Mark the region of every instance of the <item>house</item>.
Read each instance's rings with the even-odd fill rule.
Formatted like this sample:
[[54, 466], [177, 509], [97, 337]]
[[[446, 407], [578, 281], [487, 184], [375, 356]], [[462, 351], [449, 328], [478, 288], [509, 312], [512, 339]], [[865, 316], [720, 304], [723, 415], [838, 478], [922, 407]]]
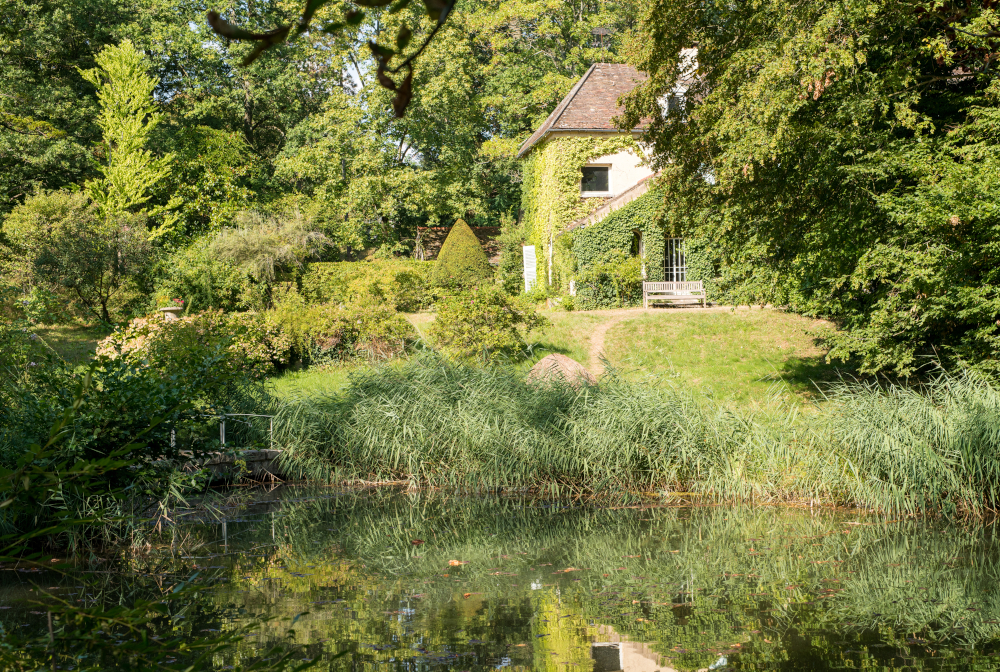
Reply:
[[[645, 276], [651, 280], [688, 280], [683, 240], [664, 236], [663, 228], [655, 221], [654, 193], [647, 196], [655, 176], [646, 163], [649, 151], [642, 143], [643, 125], [629, 130], [618, 129], [612, 120], [622, 112], [619, 99], [645, 80], [645, 76], [630, 65], [595, 62], [537, 130], [520, 146], [517, 156], [523, 165], [522, 220], [526, 233], [524, 253], [526, 290], [536, 281], [543, 281], [562, 293], [573, 293], [574, 274], [589, 263], [595, 263], [612, 251], [620, 250], [641, 256]], [[687, 88], [683, 84], [662, 99], [665, 110], [674, 110]], [[695, 64], [696, 51], [685, 50], [690, 63]]]

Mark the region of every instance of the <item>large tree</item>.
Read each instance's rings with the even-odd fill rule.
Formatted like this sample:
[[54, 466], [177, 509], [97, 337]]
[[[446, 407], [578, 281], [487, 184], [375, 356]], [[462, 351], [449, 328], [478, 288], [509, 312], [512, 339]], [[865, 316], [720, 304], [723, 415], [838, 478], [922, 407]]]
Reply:
[[100, 137], [97, 103], [92, 86], [85, 81], [78, 68], [94, 68], [96, 54], [106, 45], [116, 42], [122, 28], [130, 19], [129, 4], [120, 0], [5, 0], [0, 11], [0, 215], [38, 188], [59, 188], [79, 183], [93, 174], [91, 147]]
[[[623, 126], [649, 120], [647, 137], [664, 172], [666, 213], [677, 230], [701, 239], [721, 263], [722, 287], [730, 300], [770, 302], [838, 320], [845, 331], [828, 339], [834, 357], [859, 359], [863, 371], [913, 372], [932, 357], [990, 365], [1000, 352], [1000, 196], [994, 187], [1000, 166], [1000, 88], [994, 74], [1000, 22], [991, 1], [846, 0], [842, 2], [771, 0], [749, 3], [658, 1], [649, 4], [629, 57], [650, 79], [629, 98]], [[693, 78], [681, 105], [664, 106], [663, 98]], [[684, 60], [685, 49], [697, 44], [697, 63]]]

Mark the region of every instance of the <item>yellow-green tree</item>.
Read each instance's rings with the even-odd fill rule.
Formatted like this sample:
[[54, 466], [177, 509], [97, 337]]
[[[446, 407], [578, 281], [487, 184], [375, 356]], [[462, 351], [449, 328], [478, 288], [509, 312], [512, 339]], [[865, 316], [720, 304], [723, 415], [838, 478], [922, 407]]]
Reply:
[[118, 45], [105, 47], [96, 57], [97, 68], [81, 71], [82, 76], [98, 88], [98, 99], [101, 110], [98, 123], [103, 133], [102, 148], [105, 160], [98, 168], [103, 177], [89, 181], [86, 185], [89, 194], [105, 216], [135, 210], [149, 200], [151, 188], [170, 173], [171, 154], [157, 158], [146, 147], [150, 134], [163, 118], [153, 99], [153, 91], [158, 81], [149, 75], [145, 57], [130, 40], [125, 40]]

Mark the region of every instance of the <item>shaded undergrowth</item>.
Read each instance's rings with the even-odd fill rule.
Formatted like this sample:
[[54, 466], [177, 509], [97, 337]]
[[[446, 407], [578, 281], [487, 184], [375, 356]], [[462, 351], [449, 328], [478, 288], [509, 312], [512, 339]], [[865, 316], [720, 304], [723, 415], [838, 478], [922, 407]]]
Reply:
[[594, 386], [577, 387], [560, 381], [528, 386], [522, 374], [508, 368], [457, 366], [433, 357], [421, 357], [398, 366], [377, 367], [354, 375], [342, 393], [287, 398], [276, 403], [275, 440], [291, 473], [334, 482], [391, 481], [466, 491], [525, 490], [548, 495], [583, 494], [603, 496], [679, 495], [726, 501], [803, 501], [870, 508], [905, 513], [932, 511], [978, 515], [997, 507], [1000, 480], [1000, 390], [990, 381], [972, 374], [944, 375], [918, 389], [843, 381], [826, 389], [826, 399], [817, 412], [803, 419], [792, 406], [784, 415], [732, 411], [680, 389], [626, 381], [610, 373]]

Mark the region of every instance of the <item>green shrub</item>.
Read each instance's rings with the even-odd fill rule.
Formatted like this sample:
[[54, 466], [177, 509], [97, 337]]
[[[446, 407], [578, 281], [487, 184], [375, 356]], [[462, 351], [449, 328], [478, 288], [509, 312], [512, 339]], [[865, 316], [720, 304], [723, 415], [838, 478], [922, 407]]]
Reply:
[[300, 295], [289, 293], [268, 315], [268, 320], [291, 342], [296, 358], [312, 365], [323, 365], [358, 358], [374, 361], [385, 360], [402, 354], [416, 339], [416, 333], [412, 326], [389, 306], [371, 303], [342, 305], [329, 304], [307, 305]]
[[160, 314], [133, 320], [125, 327], [117, 330], [99, 344], [96, 354], [114, 359], [119, 358], [157, 370], [166, 375], [172, 375], [200, 366], [203, 361], [214, 360], [219, 375], [239, 373], [253, 377], [261, 377], [288, 363], [293, 340], [260, 313], [224, 313], [220, 311], [210, 311], [173, 320], [167, 320]]
[[310, 264], [302, 278], [302, 294], [309, 304], [347, 304], [367, 302], [382, 304], [401, 312], [413, 312], [432, 306], [437, 293], [427, 280], [434, 263], [402, 259], [379, 259], [365, 262], [327, 262]]
[[160, 264], [154, 297], [157, 304], [164, 304], [164, 300], [183, 299], [188, 312], [218, 309], [228, 312], [240, 310], [262, 310], [265, 306], [267, 289], [263, 284], [253, 281], [249, 274], [235, 264], [219, 259], [211, 253], [212, 238], [206, 236], [196, 240], [189, 246], [173, 253]]
[[524, 292], [523, 261], [522, 247], [524, 239], [523, 227], [514, 224], [512, 220], [503, 221], [499, 238], [500, 254], [499, 263], [496, 271], [498, 284], [509, 294], [516, 295]]
[[500, 288], [492, 285], [483, 285], [467, 293], [449, 298], [438, 304], [436, 318], [429, 331], [437, 346], [448, 354], [458, 358], [481, 358], [491, 361], [520, 356], [525, 348], [524, 335], [533, 329], [548, 324], [547, 318], [537, 313], [533, 304], [525, 297], [511, 297]]
[[22, 287], [39, 286], [58, 296], [64, 306], [84, 317], [110, 322], [130, 317], [141, 310], [147, 293], [144, 288], [152, 258], [152, 249], [145, 231], [147, 223], [142, 216], [125, 213], [103, 216], [85, 194], [62, 191], [36, 193], [16, 207], [2, 222], [2, 234], [5, 244], [0, 250], [0, 272]]
[[440, 287], [457, 288], [466, 288], [474, 286], [493, 276], [493, 270], [482, 247], [471, 228], [462, 220], [458, 220], [451, 229], [439, 253], [431, 278], [432, 283]]
[[584, 268], [577, 278], [577, 303], [579, 308], [586, 310], [604, 308], [624, 307], [639, 304], [642, 300], [642, 262], [640, 258], [631, 256], [623, 251], [616, 251], [607, 255], [602, 262], [596, 263]]

